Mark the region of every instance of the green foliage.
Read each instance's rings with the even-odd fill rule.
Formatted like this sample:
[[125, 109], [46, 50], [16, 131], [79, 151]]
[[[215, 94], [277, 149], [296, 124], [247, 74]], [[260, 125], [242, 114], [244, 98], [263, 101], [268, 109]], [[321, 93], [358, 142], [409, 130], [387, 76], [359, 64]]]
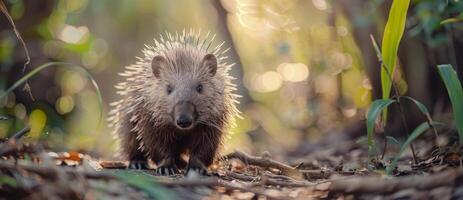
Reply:
[[442, 25], [446, 24], [459, 22], [463, 21], [463, 13], [462, 13], [456, 17], [449, 18], [442, 21], [439, 23]]
[[445, 31], [446, 27], [452, 23], [461, 21], [463, 16], [461, 13], [463, 9], [463, 1], [455, 0], [438, 1], [434, 0], [421, 0], [415, 3], [413, 18], [418, 22], [411, 28], [409, 32], [411, 36], [417, 36], [421, 35], [420, 37], [424, 36], [425, 42], [432, 47], [438, 48], [439, 46], [449, 42], [447, 34], [449, 33]]
[[[421, 124], [413, 130], [411, 134], [407, 139], [402, 145], [398, 153], [394, 158], [390, 166], [388, 166], [386, 170], [388, 174], [391, 174], [392, 170], [397, 166], [397, 162], [400, 157], [406, 148], [418, 137], [423, 133], [430, 128], [430, 124], [426, 122], [425, 122]], [[442, 123], [433, 122], [431, 125], [436, 126], [438, 125], [442, 125]]]
[[144, 192], [154, 199], [177, 199], [174, 194], [170, 192], [166, 189], [157, 183], [155, 177], [142, 173], [137, 172], [123, 171], [118, 171], [113, 174], [113, 175], [117, 177], [122, 181], [133, 187], [134, 187]]
[[368, 148], [368, 152], [369, 158], [373, 152], [376, 148], [374, 138], [374, 129], [377, 118], [380, 113], [390, 105], [397, 101], [390, 99], [378, 99], [380, 100], [375, 100], [371, 105], [367, 114], [367, 126]]
[[24, 83], [29, 79], [40, 72], [41, 71], [49, 67], [68, 67], [66, 68], [82, 71], [92, 83], [92, 84], [95, 88], [98, 98], [100, 110], [100, 115], [98, 124], [102, 124], [101, 123], [103, 116], [103, 101], [102, 97], [101, 92], [98, 85], [93, 77], [89, 71], [85, 68], [75, 64], [62, 62], [50, 62], [44, 64], [37, 67], [34, 67], [33, 70], [26, 74], [18, 80], [10, 87], [4, 92], [0, 94], [0, 100], [1, 100], [9, 95], [8, 94], [18, 87]]
[[460, 82], [458, 78], [457, 74], [450, 64], [440, 65], [439, 64], [438, 68], [440, 75], [444, 82], [446, 87], [452, 104], [456, 127], [458, 131], [460, 140], [461, 143], [463, 140], [463, 90]]
[[11, 186], [12, 187], [17, 187], [17, 183], [18, 184], [16, 180], [15, 179], [8, 176], [0, 175], [0, 186], [7, 185]]
[[406, 99], [409, 100], [414, 103], [423, 114], [428, 118], [430, 118], [430, 114], [428, 110], [424, 104], [413, 98], [408, 96], [401, 96], [400, 98]]
[[389, 17], [384, 31], [382, 43], [382, 52], [383, 66], [381, 70], [382, 96], [384, 100], [389, 98], [392, 85], [392, 81], [390, 75], [394, 74], [395, 67], [398, 48], [402, 37], [404, 32], [406, 19], [407, 15], [407, 11], [411, 0], [394, 0], [391, 9], [389, 13]]
[[400, 142], [395, 138], [391, 136], [386, 136], [386, 139], [391, 142], [397, 145], [400, 145]]

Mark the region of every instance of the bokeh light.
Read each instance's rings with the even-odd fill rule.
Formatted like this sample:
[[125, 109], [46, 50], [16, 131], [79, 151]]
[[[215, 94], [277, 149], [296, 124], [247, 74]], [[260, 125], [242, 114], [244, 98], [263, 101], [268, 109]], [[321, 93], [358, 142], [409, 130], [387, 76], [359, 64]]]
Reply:
[[305, 64], [301, 63], [283, 63], [278, 66], [277, 70], [278, 72], [285, 81], [294, 82], [298, 82], [303, 81], [307, 79], [309, 75], [309, 70], [307, 66]]

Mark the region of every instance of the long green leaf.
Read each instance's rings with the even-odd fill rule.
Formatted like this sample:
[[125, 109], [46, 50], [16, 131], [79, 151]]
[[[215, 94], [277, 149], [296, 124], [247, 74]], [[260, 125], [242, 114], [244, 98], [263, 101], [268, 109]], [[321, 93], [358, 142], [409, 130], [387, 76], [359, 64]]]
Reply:
[[399, 98], [409, 100], [414, 103], [423, 114], [426, 118], [428, 124], [429, 124], [435, 135], [436, 139], [438, 138], [438, 134], [436, 129], [435, 128], [432, 124], [433, 120], [430, 114], [430, 113], [425, 105], [419, 101], [411, 97], [407, 96], [402, 96]]
[[98, 97], [98, 101], [100, 109], [100, 116], [98, 124], [100, 126], [103, 118], [103, 101], [100, 89], [99, 89], [98, 85], [93, 77], [89, 71], [85, 68], [75, 64], [62, 62], [49, 62], [34, 68], [34, 69], [22, 77], [17, 81], [9, 88], [4, 92], [0, 94], [0, 100], [6, 97], [11, 92], [18, 87], [24, 83], [30, 78], [46, 68], [54, 66], [55, 67], [69, 67], [67, 68], [78, 70], [83, 72], [91, 82], [93, 86], [94, 86]]
[[[423, 133], [430, 128], [430, 127], [429, 123], [425, 122], [424, 122], [414, 129], [410, 136], [407, 139], [402, 145], [398, 153], [394, 158], [390, 166], [386, 167], [388, 168], [386, 169], [388, 174], [391, 174], [392, 170], [396, 168], [397, 162], [407, 147], [409, 147], [410, 143], [414, 141], [417, 138]], [[442, 123], [434, 122], [431, 124], [434, 126], [443, 125]]]
[[371, 155], [372, 151], [376, 149], [374, 139], [374, 129], [376, 120], [379, 114], [390, 105], [395, 102], [395, 100], [389, 99], [378, 99], [373, 102], [370, 106], [369, 110], [367, 114], [367, 129], [368, 153], [369, 157]]
[[427, 108], [424, 104], [417, 100], [411, 97], [407, 96], [401, 96], [400, 98], [406, 99], [409, 100], [414, 103], [417, 107], [424, 115], [429, 116], [430, 116], [430, 114]]
[[444, 82], [448, 92], [452, 105], [453, 111], [453, 115], [455, 119], [456, 128], [457, 128], [460, 140], [460, 143], [463, 143], [463, 90], [460, 82], [458, 78], [457, 74], [450, 64], [440, 65], [439, 64], [438, 68], [440, 75]]
[[389, 98], [392, 85], [392, 81], [390, 75], [394, 75], [397, 54], [399, 45], [405, 29], [405, 27], [407, 12], [410, 2], [410, 0], [394, 0], [392, 4], [388, 19], [386, 26], [384, 30], [382, 44], [382, 51], [383, 67], [381, 67], [381, 72], [382, 94], [383, 99], [387, 99]]
[[121, 181], [125, 182], [129, 185], [138, 189], [144, 192], [154, 199], [177, 199], [176, 196], [165, 188], [155, 181], [156, 180], [153, 176], [142, 173], [136, 173], [128, 171], [115, 171], [114, 176], [118, 177]]
[[451, 18], [446, 19], [440, 22], [441, 26], [442, 25], [450, 23], [454, 23], [461, 22], [463, 21], [463, 13], [459, 14], [458, 16]]

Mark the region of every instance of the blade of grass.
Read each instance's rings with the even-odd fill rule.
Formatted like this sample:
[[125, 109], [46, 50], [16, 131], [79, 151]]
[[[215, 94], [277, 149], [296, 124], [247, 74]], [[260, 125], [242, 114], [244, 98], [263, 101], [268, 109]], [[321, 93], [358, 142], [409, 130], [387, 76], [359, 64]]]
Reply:
[[11, 92], [18, 87], [27, 81], [28, 79], [37, 74], [41, 71], [49, 67], [66, 67], [70, 69], [80, 70], [80, 71], [84, 73], [91, 82], [95, 89], [97, 94], [99, 106], [100, 108], [100, 115], [99, 120], [97, 124], [100, 126], [103, 118], [103, 101], [102, 97], [101, 92], [98, 85], [93, 77], [89, 71], [85, 68], [75, 64], [62, 62], [50, 62], [39, 66], [35, 68], [15, 82], [13, 85], [4, 92], [0, 94], [0, 100], [6, 97]]
[[386, 138], [387, 140], [392, 142], [393, 143], [397, 145], [400, 145], [400, 142], [395, 138], [391, 136], [386, 136]]
[[458, 78], [457, 74], [450, 64], [440, 65], [439, 64], [438, 69], [440, 75], [444, 82], [448, 92], [452, 105], [454, 118], [457, 130], [459, 135], [460, 143], [461, 145], [463, 142], [463, 90], [460, 82]]
[[142, 173], [138, 173], [126, 171], [118, 171], [113, 174], [113, 175], [122, 181], [133, 187], [134, 187], [144, 192], [154, 199], [177, 199], [174, 193], [170, 192], [165, 188], [155, 181], [155, 177]]
[[409, 100], [414, 103], [423, 114], [425, 117], [428, 123], [436, 138], [436, 141], [438, 138], [438, 133], [436, 129], [432, 124], [433, 120], [430, 114], [430, 113], [425, 105], [419, 101], [411, 97], [407, 96], [402, 96], [399, 98], [403, 98]]
[[[423, 133], [430, 128], [429, 124], [426, 122], [424, 122], [414, 129], [410, 136], [407, 139], [402, 145], [398, 153], [394, 158], [390, 166], [387, 167], [386, 170], [388, 174], [391, 174], [392, 170], [394, 170], [397, 165], [397, 161], [398, 161], [402, 154], [409, 145], [410, 144]], [[443, 125], [442, 123], [434, 122], [433, 121], [432, 125], [435, 126]]]
[[369, 110], [367, 114], [367, 133], [368, 149], [368, 153], [369, 161], [373, 150], [377, 149], [376, 148], [374, 140], [374, 128], [378, 115], [385, 109], [390, 105], [397, 101], [390, 99], [378, 99], [373, 102], [370, 106]]
[[446, 19], [440, 22], [441, 25], [444, 25], [449, 23], [453, 23], [462, 22], [463, 20], [463, 13], [459, 14], [458, 16], [451, 18]]
[[[386, 70], [387, 69], [392, 76], [394, 74], [397, 55], [399, 45], [404, 32], [408, 8], [411, 0], [394, 0], [391, 7], [386, 25], [384, 30], [382, 44], [382, 58], [384, 67], [381, 68], [381, 72], [382, 94], [383, 99], [389, 99], [391, 91], [392, 83]], [[383, 115], [386, 120], [387, 117], [387, 110], [385, 110]]]

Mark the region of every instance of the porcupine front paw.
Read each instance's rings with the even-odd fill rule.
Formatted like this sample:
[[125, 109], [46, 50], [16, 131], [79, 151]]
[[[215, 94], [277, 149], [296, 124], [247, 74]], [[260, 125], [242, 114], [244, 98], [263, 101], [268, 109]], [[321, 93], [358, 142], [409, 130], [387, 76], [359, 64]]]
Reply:
[[178, 168], [176, 166], [172, 165], [168, 166], [167, 165], [164, 165], [157, 167], [156, 172], [156, 174], [165, 176], [178, 174], [179, 172]]
[[148, 163], [147, 161], [139, 160], [132, 160], [128, 163], [130, 164], [126, 167], [129, 169], [142, 170], [149, 169]]
[[207, 176], [209, 175], [207, 168], [202, 162], [196, 159], [190, 159], [190, 161], [187, 168], [186, 175], [189, 176], [195, 173], [200, 175]]
[[209, 174], [206, 168], [198, 167], [188, 167], [186, 175], [189, 176], [194, 173], [205, 176], [209, 176]]

